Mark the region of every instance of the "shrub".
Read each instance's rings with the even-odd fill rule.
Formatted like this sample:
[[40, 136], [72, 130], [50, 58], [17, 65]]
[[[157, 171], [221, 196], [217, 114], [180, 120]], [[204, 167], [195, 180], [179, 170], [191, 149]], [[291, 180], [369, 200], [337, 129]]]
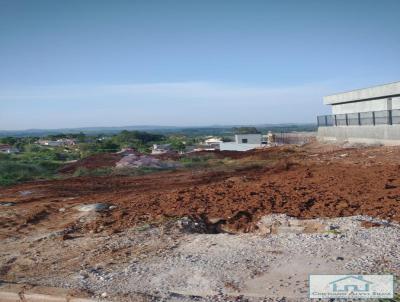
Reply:
[[196, 157], [186, 157], [181, 159], [180, 162], [187, 168], [198, 168], [210, 166], [209, 165], [208, 161], [212, 158], [205, 156], [198, 156]]
[[83, 176], [104, 176], [111, 175], [113, 171], [113, 169], [109, 167], [106, 167], [94, 169], [89, 169], [80, 167], [75, 171], [73, 175], [74, 177]]
[[113, 175], [122, 176], [136, 176], [148, 174], [152, 173], [157, 172], [168, 170], [174, 170], [174, 168], [165, 168], [147, 167], [140, 167], [136, 168], [119, 168], [114, 170]]

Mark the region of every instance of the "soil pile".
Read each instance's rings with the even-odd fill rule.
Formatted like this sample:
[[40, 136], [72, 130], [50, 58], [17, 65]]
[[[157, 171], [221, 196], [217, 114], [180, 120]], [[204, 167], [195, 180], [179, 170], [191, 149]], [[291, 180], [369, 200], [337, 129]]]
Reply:
[[97, 154], [77, 161], [73, 163], [68, 164], [60, 168], [58, 172], [66, 174], [73, 173], [80, 168], [90, 169], [94, 169], [108, 167], [114, 167], [117, 162], [123, 157], [123, 154], [107, 153], [100, 153], [102, 154]]

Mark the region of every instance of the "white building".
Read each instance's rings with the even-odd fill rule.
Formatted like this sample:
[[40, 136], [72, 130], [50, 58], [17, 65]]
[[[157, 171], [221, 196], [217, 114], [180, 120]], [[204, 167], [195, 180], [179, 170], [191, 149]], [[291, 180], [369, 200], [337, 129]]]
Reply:
[[235, 142], [238, 144], [252, 144], [261, 145], [262, 141], [262, 135], [260, 134], [236, 134], [235, 137]]
[[46, 140], [40, 139], [37, 143], [44, 146], [56, 147], [63, 146], [72, 146], [76, 145], [76, 141], [73, 139], [60, 139], [52, 141], [53, 140]]
[[152, 148], [152, 150], [151, 154], [157, 155], [158, 154], [163, 154], [167, 153], [171, 151], [171, 144], [154, 144]]
[[324, 97], [324, 104], [332, 106], [332, 115], [318, 116], [318, 139], [322, 141], [344, 141], [364, 143], [380, 143], [390, 145], [400, 145], [400, 82], [396, 82], [388, 84], [331, 95]]
[[205, 145], [210, 145], [219, 144], [223, 142], [221, 138], [215, 137], [211, 137], [207, 139], [204, 142]]
[[220, 143], [220, 150], [223, 151], [246, 151], [262, 147], [262, 135], [260, 134], [236, 134], [235, 137], [235, 142], [232, 142]]

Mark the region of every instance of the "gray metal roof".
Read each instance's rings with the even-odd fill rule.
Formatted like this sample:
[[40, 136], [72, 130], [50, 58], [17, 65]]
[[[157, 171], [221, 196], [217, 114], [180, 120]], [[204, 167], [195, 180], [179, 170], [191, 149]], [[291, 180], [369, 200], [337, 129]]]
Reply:
[[379, 98], [389, 97], [393, 96], [400, 95], [400, 82], [396, 82], [392, 83], [366, 88], [330, 95], [323, 98], [324, 104], [329, 105], [358, 101]]

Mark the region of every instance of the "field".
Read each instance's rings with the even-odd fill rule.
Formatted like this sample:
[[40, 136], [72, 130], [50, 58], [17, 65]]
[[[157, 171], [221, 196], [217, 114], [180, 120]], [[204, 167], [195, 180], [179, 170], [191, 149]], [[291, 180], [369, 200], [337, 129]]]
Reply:
[[[393, 147], [362, 147], [323, 145], [312, 143], [301, 147], [285, 146], [241, 153], [229, 152], [203, 152], [190, 159], [181, 160], [179, 168], [135, 175], [84, 176], [44, 181], [33, 181], [0, 189], [1, 218], [0, 223], [0, 279], [12, 284], [17, 283], [63, 288], [78, 296], [102, 297], [112, 301], [148, 301], [164, 299], [168, 301], [277, 301], [283, 298], [294, 301], [307, 300], [307, 277], [309, 273], [367, 272], [400, 274], [400, 258], [397, 252], [400, 247], [400, 149]], [[65, 169], [71, 173], [79, 168], [79, 162]], [[95, 205], [91, 209], [82, 205]]]

